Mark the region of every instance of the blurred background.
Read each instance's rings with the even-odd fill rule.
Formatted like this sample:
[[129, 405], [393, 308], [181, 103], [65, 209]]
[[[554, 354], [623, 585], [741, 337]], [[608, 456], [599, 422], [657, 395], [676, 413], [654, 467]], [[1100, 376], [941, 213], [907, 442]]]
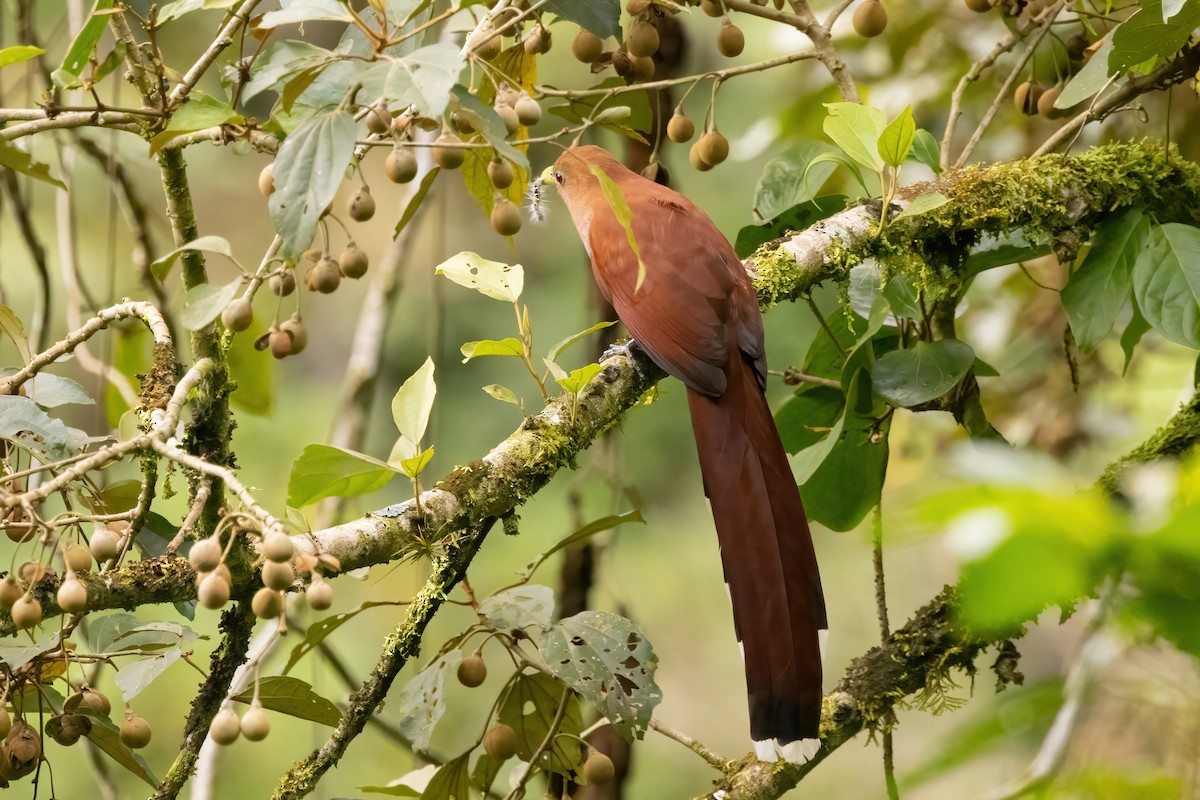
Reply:
[[[625, 613], [645, 628], [658, 656], [659, 718], [729, 758], [749, 747], [742, 672], [707, 503], [703, 495], [681, 385], [668, 379], [655, 403], [631, 411], [603, 448], [589, 454], [522, 509], [518, 538], [494, 530], [468, 575], [477, 594], [508, 584], [533, 557], [588, 520], [639, 505], [647, 522], [599, 537], [593, 607]], [[491, 399], [479, 387], [504, 383], [538, 409], [537, 391], [516, 361], [490, 358], [461, 364], [460, 343], [515, 335], [511, 309], [435, 277], [434, 266], [462, 249], [523, 266], [535, 339], [542, 347], [600, 321], [590, 295], [591, 271], [565, 209], [551, 196], [546, 223], [526, 226], [510, 245], [496, 235], [455, 174], [443, 172], [408, 241], [364, 452], [386, 459], [395, 436], [386, 401], [429, 354], [436, 362], [438, 397], [428, 440], [437, 448], [429, 479], [484, 454], [520, 424], [519, 410]], [[1057, 295], [1066, 270], [1051, 258], [985, 272], [970, 291], [959, 333], [1000, 375], [982, 379], [984, 407], [1008, 441], [1052, 458], [1080, 489], [1092, 484], [1104, 466], [1148, 435], [1192, 393], [1194, 354], [1149, 333], [1122, 379], [1123, 352], [1112, 338], [1079, 362], [1077, 391], [1061, 346], [1064, 319]], [[982, 795], [1019, 777], [1040, 745], [1061, 697], [1061, 679], [1078, 646], [1081, 624], [1052, 608], [1018, 645], [1026, 684], [996, 695], [985, 655], [977, 680], [962, 674], [950, 695], [966, 702], [953, 712], [900, 711], [895, 758], [904, 796], [914, 800]], [[1200, 688], [1195, 662], [1160, 644], [1130, 650], [1105, 674], [1069, 754], [1067, 797], [1178, 797], [1195, 790]], [[256, 414], [236, 406], [235, 445], [241, 477], [276, 514], [283, 513], [290, 464], [304, 446], [327, 438], [368, 277], [328, 296], [300, 293], [311, 342], [303, 355], [277, 363], [265, 353], [240, 352], [236, 378], [267, 382]], [[733, 144], [730, 161], [703, 175], [688, 168], [686, 147], [666, 143], [661, 156], [675, 186], [710, 214], [730, 239], [750, 223], [757, 179], [766, 160], [804, 141], [822, 141], [823, 104], [837, 99], [820, 65], [804, 63], [732, 79], [717, 96], [716, 119]], [[855, 37], [846, 14], [834, 35], [868, 102], [893, 116], [911, 103], [918, 124], [941, 138], [950, 91], [963, 71], [1008, 31], [1000, 15], [973, 14], [961, 3], [891, 1], [888, 32], [875, 41]], [[895, 627], [958, 575], [958, 558], [943, 530], [920, 523], [915, 502], [954, 483], [963, 436], [946, 413], [896, 414], [883, 510], [889, 609]], [[255, 176], [271, 157], [237, 146], [196, 145], [186, 151], [200, 231], [225, 236], [243, 263], [255, 264], [274, 234]], [[877, 642], [869, 522], [846, 534], [814, 529], [831, 622], [826, 691], [833, 687], [848, 663]], [[82, 276], [98, 305], [144, 293], [128, 269], [134, 243], [120, 218], [103, 165], [77, 155], [70, 182]], [[214, 797], [265, 799], [286, 767], [326, 739], [328, 729], [275, 714], [272, 737], [220, 750]], [[714, 774], [693, 753], [652, 732], [635, 749], [626, 798], [685, 798], [708, 791]], [[680, 75], [760, 60], [805, 46], [806, 40], [787, 27], [739, 14], [748, 45], [732, 62], [714, 50], [718, 21], [693, 12], [685, 20], [687, 47]], [[146, 759], [160, 775], [173, 758], [199, 673], [179, 662], [133, 702], [155, 729]], [[368, 730], [320, 785], [319, 798], [363, 797], [361, 786], [383, 784], [424, 763], [383, 736]], [[840, 749], [788, 797], [882, 798], [884, 792], [878, 745], [865, 735]], [[447, 684], [448, 710], [433, 738], [432, 751], [452, 757], [476, 740], [508, 660], [498, 648], [483, 653], [494, 671], [481, 689]], [[329, 641], [356, 681], [365, 677], [403, 610], [383, 607], [365, 611]], [[426, 577], [426, 564], [403, 563], [336, 580], [334, 613], [364, 601], [411, 597]], [[116, 148], [151, 213], [149, 229], [160, 254], [170, 248], [157, 169], [136, 136], [90, 132], [100, 145]], [[0, 217], [0, 280], [4, 302], [29, 324], [35, 304], [31, 262], [8, 209]], [[1006, 102], [975, 155], [983, 161], [1017, 158], [1035, 148], [1059, 123], [1020, 114]], [[768, 360], [774, 370], [800, 365], [818, 327], [808, 307], [789, 303], [767, 315]], [[371, 222], [353, 226], [353, 237], [376, 260], [403, 208], [403, 191], [383, 180], [383, 151], [363, 163], [381, 212]], [[1126, 113], [1084, 133], [1075, 149], [1109, 138], [1168, 135], [1166, 97], [1146, 98], [1148, 123]], [[159, 44], [181, 66], [200, 53], [222, 14], [202, 11], [160, 31]], [[96, 797], [97, 779], [81, 752], [47, 744], [58, 798]], [[556, 47], [539, 62], [539, 83], [585, 88], [595, 80], [569, 54], [573, 26], [555, 25]], [[137, 331], [118, 326], [94, 340], [95, 353], [130, 368], [148, 353]], [[1195, 92], [1181, 86], [1175, 90], [1169, 137], [1195, 158]], [[41, 184], [27, 186], [52, 268], [58, 265], [54, 193]], [[339, 701], [349, 688], [321, 657], [309, 654], [291, 673]], [[38, 27], [53, 62], [65, 48], [67, 21], [58, 3], [38, 4]], [[967, 95], [961, 131], [974, 127], [1008, 70], [989, 71]], [[448, 606], [426, 633], [426, 654], [471, 623], [471, 611]], [[346, 501], [343, 519], [410, 497], [403, 479], [374, 494]], [[0, 74], [4, 105], [30, 105], [36, 81], [16, 67]], [[102, 405], [68, 411], [65, 420], [99, 436], [111, 430]], [[216, 639], [216, 613], [200, 611], [189, 625], [213, 638], [200, 641], [192, 660], [203, 666]], [[155, 509], [176, 523], [184, 512], [183, 476], [166, 474], [177, 494]], [[18, 43], [14, 2], [0, 4], [0, 47]], [[1048, 84], [1056, 79], [1056, 44], [1037, 56], [1033, 69]], [[108, 769], [121, 798], [146, 794], [133, 776]], [[262, 672], [277, 670], [301, 637], [292, 634], [277, 645]], [[333, 26], [309, 24], [303, 38], [329, 45], [337, 39]], [[38, 140], [37, 155], [64, 175], [52, 138]], [[556, 158], [557, 148], [535, 145], [529, 155], [536, 172]], [[67, 363], [60, 371], [103, 396], [95, 378]], [[709, 97], [705, 88], [684, 103], [693, 119], [702, 119]], [[559, 589], [557, 556], [533, 580]], [[55, 338], [64, 331], [60, 291], [49, 314]], [[144, 619], [182, 619], [169, 607], [139, 609]], [[269, 320], [277, 298], [261, 293], [255, 315]], [[793, 391], [776, 379], [768, 389], [774, 407]], [[827, 312], [837, 307], [837, 290], [822, 289], [816, 299]], [[233, 268], [211, 257], [213, 280], [233, 278]], [[579, 367], [590, 357], [581, 346], [564, 358], [564, 366]], [[904, 182], [929, 179], [928, 169], [910, 163]], [[134, 467], [109, 470], [109, 482], [138, 477]], [[291, 615], [302, 626], [317, 617], [298, 604]], [[548, 114], [534, 134], [553, 132], [561, 122]], [[17, 363], [11, 344], [2, 341], [3, 366]], [[837, 174], [826, 190], [855, 193]], [[173, 276], [167, 287], [177, 312], [181, 293]], [[116, 698], [110, 669], [99, 686]], [[594, 140], [621, 153], [615, 135]], [[211, 75], [201, 87], [221, 93]]]

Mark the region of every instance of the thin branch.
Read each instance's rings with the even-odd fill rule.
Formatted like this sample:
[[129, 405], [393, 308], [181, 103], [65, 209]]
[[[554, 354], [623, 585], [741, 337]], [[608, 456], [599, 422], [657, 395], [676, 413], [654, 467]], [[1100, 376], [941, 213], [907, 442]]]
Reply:
[[27, 136], [51, 130], [79, 128], [84, 127], [108, 128], [137, 133], [141, 133], [141, 127], [138, 123], [139, 117], [125, 112], [104, 111], [100, 112], [75, 112], [63, 113], [53, 117], [38, 119], [7, 127], [0, 128], [0, 141], [11, 141]]
[[168, 97], [168, 105], [174, 107], [183, 101], [219, 56], [233, 41], [238, 29], [244, 25], [260, 0], [243, 0], [237, 10], [232, 14], [211, 43], [184, 76], [181, 82], [174, 87]]
[[727, 768], [730, 762], [713, 751], [697, 740], [667, 725], [656, 718], [652, 718], [650, 722], [650, 728], [663, 735], [681, 744], [694, 752], [716, 769], [723, 771]]

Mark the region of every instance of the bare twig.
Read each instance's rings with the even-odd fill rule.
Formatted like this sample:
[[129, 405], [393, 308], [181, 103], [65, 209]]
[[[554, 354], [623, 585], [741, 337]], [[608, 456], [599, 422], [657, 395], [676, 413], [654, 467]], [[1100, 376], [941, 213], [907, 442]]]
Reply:
[[652, 718], [650, 722], [650, 728], [663, 735], [683, 745], [697, 754], [715, 769], [723, 771], [727, 769], [730, 761], [722, 757], [697, 740], [667, 725], [656, 718]]
[[223, 51], [231, 44], [238, 29], [244, 25], [260, 0], [244, 0], [237, 10], [233, 13], [213, 40], [184, 76], [181, 82], [174, 87], [168, 97], [168, 105], [174, 107], [183, 101]]

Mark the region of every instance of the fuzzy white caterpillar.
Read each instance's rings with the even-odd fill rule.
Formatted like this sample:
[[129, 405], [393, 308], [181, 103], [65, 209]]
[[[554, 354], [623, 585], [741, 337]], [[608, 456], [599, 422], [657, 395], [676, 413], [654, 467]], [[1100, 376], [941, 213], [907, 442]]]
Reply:
[[548, 211], [545, 195], [547, 186], [541, 179], [529, 181], [526, 191], [526, 205], [530, 221], [538, 225], [546, 220]]

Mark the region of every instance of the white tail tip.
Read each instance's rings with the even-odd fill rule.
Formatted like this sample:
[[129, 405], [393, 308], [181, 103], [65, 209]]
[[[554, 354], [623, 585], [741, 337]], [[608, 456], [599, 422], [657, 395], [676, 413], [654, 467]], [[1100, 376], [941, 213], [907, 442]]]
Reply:
[[816, 755], [820, 748], [820, 739], [812, 738], [783, 743], [777, 740], [753, 741], [756, 758], [761, 761], [768, 762], [775, 762], [781, 757], [786, 761], [796, 764], [803, 764], [808, 762]]

